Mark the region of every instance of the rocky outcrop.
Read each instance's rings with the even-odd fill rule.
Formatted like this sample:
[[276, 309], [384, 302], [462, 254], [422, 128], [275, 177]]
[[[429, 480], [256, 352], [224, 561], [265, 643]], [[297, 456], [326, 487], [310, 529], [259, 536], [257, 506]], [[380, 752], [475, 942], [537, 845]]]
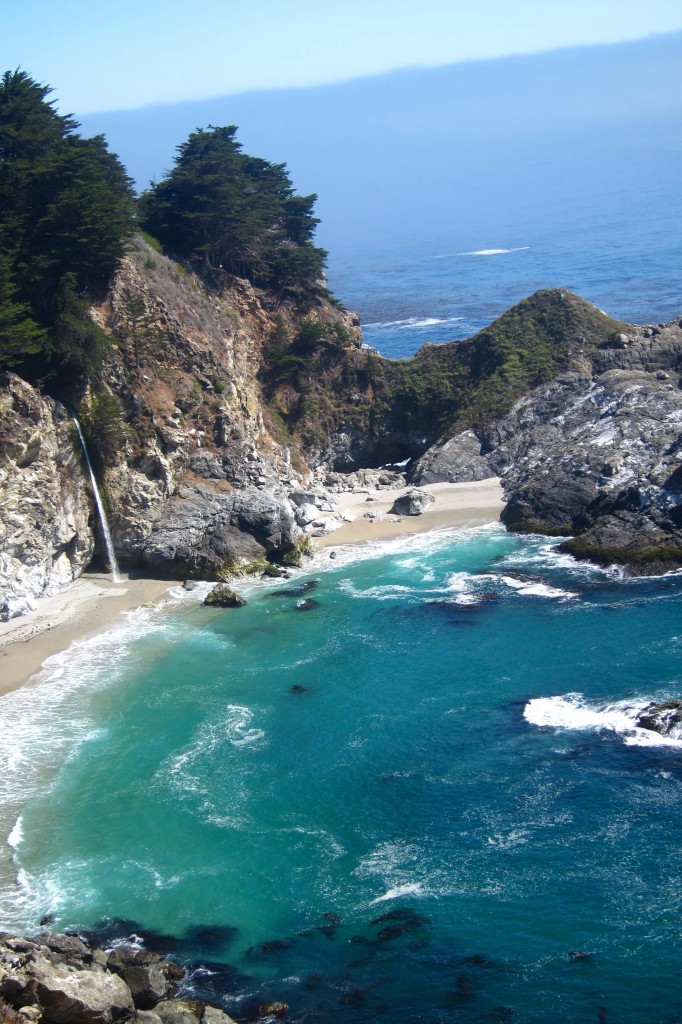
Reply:
[[435, 501], [434, 494], [414, 488], [396, 498], [390, 510], [390, 514], [400, 515], [417, 516], [423, 514], [431, 503], [432, 505]]
[[659, 572], [682, 565], [682, 399], [679, 374], [682, 369], [682, 331], [678, 322], [663, 328], [634, 329], [628, 334], [619, 334], [610, 345], [592, 353], [590, 362], [583, 358], [574, 371], [537, 389], [516, 403], [509, 414], [478, 433], [468, 430], [444, 441], [426, 453], [411, 472], [413, 482], [477, 480], [484, 476], [501, 475], [508, 503], [501, 517], [509, 529], [570, 536], [564, 547], [573, 554], [605, 563], [623, 563], [632, 573]]
[[224, 584], [217, 584], [206, 597], [203, 603], [207, 606], [230, 608], [242, 607], [246, 605], [247, 601], [233, 590]]
[[0, 380], [0, 619], [5, 620], [30, 610], [38, 597], [54, 594], [79, 575], [92, 558], [95, 549], [90, 499], [70, 416], [61, 404], [39, 395], [37, 391], [14, 374], [6, 374]]
[[294, 520], [293, 510], [286, 498], [253, 489], [226, 491], [204, 483], [192, 485], [182, 484], [163, 506], [159, 518], [148, 524], [148, 534], [128, 549], [128, 557], [156, 571], [182, 578], [186, 577], [210, 580], [223, 578], [239, 569], [241, 565], [264, 560], [267, 555], [284, 556], [295, 548], [301, 536]]
[[183, 968], [153, 952], [133, 945], [121, 944], [109, 951], [93, 948], [82, 938], [72, 935], [41, 933], [32, 939], [0, 934], [0, 1020], [4, 1005], [13, 1008], [19, 1021], [42, 1021], [46, 1024], [112, 1024], [129, 1021], [135, 1024], [235, 1024], [232, 1020], [218, 1008], [209, 1006], [199, 1000], [175, 998], [177, 984], [185, 975]]
[[672, 736], [679, 738], [682, 731], [682, 700], [672, 700], [664, 702], [650, 704], [639, 712], [637, 716], [637, 727], [651, 730], [665, 736]]

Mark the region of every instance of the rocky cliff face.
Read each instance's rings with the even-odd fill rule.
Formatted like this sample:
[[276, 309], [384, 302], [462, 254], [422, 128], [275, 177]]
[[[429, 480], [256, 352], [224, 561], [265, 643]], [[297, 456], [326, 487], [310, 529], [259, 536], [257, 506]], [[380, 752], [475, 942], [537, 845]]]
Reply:
[[[288, 495], [308, 473], [304, 460], [264, 401], [259, 379], [264, 352], [275, 330], [294, 331], [300, 313], [256, 290], [246, 282], [220, 274], [209, 287], [140, 241], [124, 261], [106, 303], [96, 311], [101, 323], [118, 341], [118, 354], [110, 370], [109, 387], [121, 404], [123, 446], [107, 468], [107, 483], [113, 506], [112, 531], [115, 547], [123, 565], [140, 564], [175, 575], [218, 578], [243, 563], [287, 556], [302, 539]], [[352, 327], [349, 315], [321, 302], [306, 315]]]
[[0, 619], [5, 620], [33, 608], [36, 597], [53, 594], [79, 575], [92, 559], [95, 543], [88, 490], [69, 416], [64, 407], [51, 399], [44, 398], [17, 376], [9, 374], [0, 380]]
[[501, 518], [510, 529], [574, 536], [564, 547], [575, 554], [605, 563], [620, 562], [636, 573], [660, 571], [682, 565], [682, 393], [679, 374], [682, 369], [682, 321], [664, 327], [632, 329], [574, 364], [573, 371], [537, 389], [516, 403], [511, 412], [484, 430], [463, 432], [434, 446], [420, 460], [411, 474], [415, 483], [470, 480], [501, 474], [508, 503]]
[[[221, 578], [245, 563], [291, 556], [303, 539], [288, 494], [310, 475], [302, 453], [264, 401], [258, 378], [264, 351], [276, 329], [294, 333], [301, 315], [293, 306], [281, 303], [242, 280], [219, 274], [207, 285], [138, 239], [124, 260], [105, 301], [91, 313], [114, 341], [103, 383], [86, 395], [74, 395], [98, 475], [102, 479], [116, 554], [123, 566], [139, 565], [180, 577]], [[0, 389], [0, 496], [3, 502], [0, 541], [0, 613], [5, 619], [28, 610], [35, 598], [58, 590], [81, 572], [95, 553], [96, 521], [80, 457], [64, 406], [42, 396], [18, 377], [8, 376]], [[350, 315], [321, 300], [305, 315], [322, 323], [341, 324], [349, 336], [360, 338]]]
[[[444, 422], [469, 427], [429, 448], [411, 471], [412, 483], [474, 480], [501, 474], [509, 501], [503, 519], [510, 528], [571, 535], [570, 550], [586, 557], [627, 563], [635, 571], [653, 571], [682, 563], [681, 389], [682, 331], [679, 323], [653, 328], [624, 328], [568, 292], [537, 292], [468, 342], [425, 347], [415, 361], [395, 363], [363, 350], [356, 318], [321, 299], [301, 310], [220, 271], [203, 282], [138, 239], [126, 256], [105, 301], [91, 312], [113, 343], [104, 378], [87, 393], [74, 395], [104, 489], [115, 549], [122, 566], [141, 566], [179, 578], [222, 579], [246, 565], [295, 558], [307, 521], [295, 496], [323, 482], [327, 490], [344, 489], [346, 478], [328, 469], [355, 469], [422, 451]], [[96, 525], [81, 461], [65, 408], [9, 374], [0, 390], [0, 595], [0, 617], [22, 614], [36, 597], [53, 592], [80, 574], [96, 548]], [[549, 380], [532, 391], [530, 381]], [[315, 507], [329, 503], [318, 493]]]

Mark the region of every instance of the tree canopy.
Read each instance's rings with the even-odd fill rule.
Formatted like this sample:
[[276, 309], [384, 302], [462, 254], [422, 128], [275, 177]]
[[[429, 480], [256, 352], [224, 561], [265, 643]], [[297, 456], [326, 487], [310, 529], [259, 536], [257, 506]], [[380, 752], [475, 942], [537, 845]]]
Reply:
[[264, 287], [301, 296], [308, 296], [320, 290], [326, 253], [311, 242], [318, 220], [312, 215], [316, 195], [302, 196], [295, 194], [285, 166], [247, 155], [236, 140], [236, 126], [198, 129], [179, 147], [173, 170], [160, 182], [151, 186], [140, 200], [140, 224], [173, 254], [189, 260], [201, 260], [208, 268], [224, 270]]
[[88, 299], [105, 287], [124, 250], [126, 239], [132, 231], [133, 199], [132, 184], [118, 158], [109, 152], [102, 136], [86, 139], [76, 134], [77, 122], [58, 114], [48, 97], [51, 89], [32, 80], [24, 71], [6, 72], [0, 81], [0, 366], [23, 365], [29, 375], [68, 374], [82, 371], [91, 372], [99, 362], [104, 337], [88, 315]]

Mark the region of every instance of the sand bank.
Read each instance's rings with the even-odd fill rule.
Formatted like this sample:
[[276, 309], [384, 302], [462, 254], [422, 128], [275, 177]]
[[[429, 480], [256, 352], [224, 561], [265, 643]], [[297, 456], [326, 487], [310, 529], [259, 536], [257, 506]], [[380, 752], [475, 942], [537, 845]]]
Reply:
[[[348, 513], [354, 519], [323, 537], [313, 539], [317, 548], [349, 544], [363, 543], [406, 534], [426, 532], [436, 529], [462, 529], [496, 522], [504, 506], [500, 478], [490, 478], [482, 481], [455, 484], [441, 483], [422, 486], [418, 489], [431, 493], [435, 500], [422, 515], [400, 517], [388, 513], [396, 498], [410, 489], [403, 487], [378, 491], [363, 491], [339, 496], [338, 513]], [[363, 517], [366, 512], [377, 513], [382, 519], [377, 523]]]
[[[39, 600], [34, 611], [0, 625], [0, 695], [21, 686], [39, 671], [47, 658], [64, 650], [74, 641], [102, 632], [123, 612], [155, 600], [175, 584], [171, 581], [145, 578], [129, 579], [115, 585], [106, 574], [87, 573], [57, 595]], [[395, 498], [407, 488], [343, 494], [338, 497], [337, 514], [346, 513], [355, 518], [326, 536], [313, 539], [316, 548], [364, 543], [390, 537], [445, 528], [464, 528], [496, 522], [504, 504], [499, 479], [494, 478], [474, 483], [429, 485], [423, 488], [434, 495], [435, 501], [423, 515], [403, 518], [387, 514]], [[381, 516], [380, 522], [372, 522], [363, 516], [368, 509]]]
[[121, 584], [114, 584], [108, 575], [97, 573], [86, 573], [58, 594], [38, 600], [36, 609], [22, 616], [0, 623], [0, 695], [18, 687], [38, 672], [47, 658], [64, 650], [75, 640], [93, 635], [104, 630], [123, 612], [143, 605], [157, 598], [175, 584], [169, 580], [125, 578]]

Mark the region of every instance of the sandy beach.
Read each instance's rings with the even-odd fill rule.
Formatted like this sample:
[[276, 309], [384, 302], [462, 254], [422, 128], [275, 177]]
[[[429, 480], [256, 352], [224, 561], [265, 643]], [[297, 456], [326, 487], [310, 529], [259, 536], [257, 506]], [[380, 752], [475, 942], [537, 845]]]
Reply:
[[[436, 529], [463, 529], [496, 522], [504, 506], [500, 478], [490, 478], [482, 481], [454, 484], [442, 483], [420, 486], [419, 490], [432, 494], [435, 500], [420, 516], [396, 516], [388, 513], [396, 498], [412, 488], [405, 487], [349, 493], [338, 495], [337, 514], [347, 513], [354, 518], [324, 537], [314, 538], [314, 544], [318, 548], [349, 544], [355, 544], [408, 534], [426, 532]], [[375, 513], [381, 517], [378, 523], [364, 517], [367, 512]]]
[[39, 599], [36, 609], [25, 615], [0, 623], [0, 695], [21, 686], [39, 671], [47, 658], [68, 648], [73, 641], [91, 636], [106, 629], [122, 612], [141, 606], [156, 599], [177, 583], [172, 581], [146, 578], [134, 579], [125, 578], [122, 583], [114, 584], [108, 575], [101, 573], [86, 573], [56, 595]]
[[[39, 672], [46, 659], [68, 648], [74, 641], [91, 636], [106, 629], [124, 612], [156, 600], [178, 582], [149, 578], [126, 578], [117, 585], [104, 573], [87, 573], [57, 595], [39, 599], [35, 611], [0, 624], [0, 695], [23, 685]], [[499, 479], [493, 478], [475, 483], [427, 485], [421, 489], [434, 494], [435, 502], [421, 516], [401, 517], [387, 514], [395, 498], [406, 491], [405, 487], [375, 491], [364, 491], [338, 495], [337, 515], [347, 515], [352, 520], [325, 536], [313, 539], [317, 549], [350, 544], [360, 544], [390, 537], [441, 529], [462, 529], [496, 522], [504, 505]], [[373, 522], [363, 516], [369, 510], [379, 515], [381, 521]]]

